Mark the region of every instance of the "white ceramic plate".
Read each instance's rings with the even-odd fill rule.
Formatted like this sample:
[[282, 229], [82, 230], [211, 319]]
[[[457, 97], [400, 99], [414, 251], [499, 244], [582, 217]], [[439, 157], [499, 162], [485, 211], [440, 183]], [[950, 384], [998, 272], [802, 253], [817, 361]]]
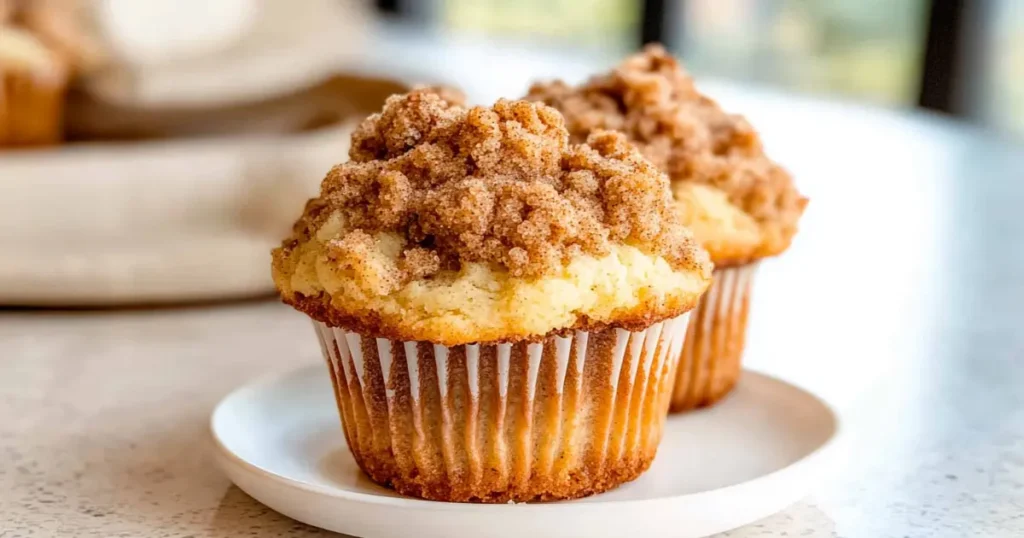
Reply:
[[224, 398], [212, 415], [212, 429], [222, 467], [236, 485], [261, 502], [290, 517], [318, 527], [366, 538], [475, 536], [482, 537], [700, 537], [735, 528], [775, 513], [806, 495], [825, 468], [838, 428], [838, 419], [826, 404], [808, 392], [776, 379], [747, 370], [732, 395], [711, 409], [670, 417], [657, 460], [640, 479], [604, 494], [569, 502], [506, 505], [479, 505], [433, 502], [404, 497], [371, 482], [358, 470], [345, 445], [327, 375], [322, 366], [312, 366], [243, 387]]

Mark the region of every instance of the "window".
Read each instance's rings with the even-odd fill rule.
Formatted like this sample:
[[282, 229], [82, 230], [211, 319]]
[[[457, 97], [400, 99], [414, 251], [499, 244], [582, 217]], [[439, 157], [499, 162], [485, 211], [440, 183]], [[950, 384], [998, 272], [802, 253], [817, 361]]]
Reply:
[[458, 32], [481, 33], [498, 38], [533, 41], [538, 40], [549, 45], [602, 49], [619, 53], [630, 50], [636, 46], [642, 0], [436, 0], [440, 5], [439, 21], [445, 29]]
[[556, 51], [585, 52], [587, 57], [609, 65], [638, 47], [643, 38], [658, 38], [668, 43], [694, 74], [768, 85], [788, 90], [840, 96], [897, 107], [927, 106], [1024, 135], [1024, 0], [422, 0], [376, 0], [380, 3], [402, 6], [403, 19], [416, 26], [433, 28], [439, 36], [468, 35]]
[[884, 103], [912, 105], [917, 98], [928, 6], [925, 0], [697, 0], [676, 2], [676, 48], [694, 73], [779, 85], [791, 89], [842, 94]]
[[983, 49], [987, 57], [984, 90], [980, 92], [982, 114], [986, 121], [997, 127], [1024, 135], [1024, 2], [1017, 0], [999, 0], [988, 13], [985, 37], [987, 42]]

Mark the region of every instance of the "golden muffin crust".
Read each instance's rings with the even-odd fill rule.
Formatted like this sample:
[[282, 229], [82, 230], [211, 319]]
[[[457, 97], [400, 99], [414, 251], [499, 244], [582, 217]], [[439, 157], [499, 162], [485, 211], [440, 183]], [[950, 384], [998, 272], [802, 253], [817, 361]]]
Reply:
[[334, 167], [322, 183], [320, 196], [309, 201], [291, 236], [274, 253], [274, 278], [285, 300], [322, 321], [381, 336], [454, 343], [531, 338], [583, 324], [605, 324], [628, 319], [665, 319], [691, 308], [710, 278], [710, 263], [675, 211], [667, 178], [618, 133], [594, 132], [585, 144], [571, 145], [561, 114], [541, 104], [500, 100], [492, 107], [464, 108], [425, 89], [389, 98], [382, 112], [366, 119], [353, 134], [349, 161]]
[[698, 241], [709, 253], [719, 266], [729, 265], [729, 261], [737, 262], [751, 259], [753, 255], [762, 244], [762, 235], [760, 226], [752, 217], [730, 202], [726, 193], [718, 189], [697, 183], [680, 181], [674, 183], [672, 188], [676, 203], [682, 219]]
[[[729, 248], [730, 256], [721, 257], [711, 252], [716, 265], [733, 265], [781, 253], [789, 246], [807, 201], [796, 189], [789, 173], [766, 156], [759, 135], [742, 116], [727, 113], [714, 101], [696, 90], [692, 79], [674, 58], [658, 45], [645, 47], [643, 52], [628, 58], [609, 73], [593, 77], [576, 88], [559, 81], [532, 85], [526, 99], [543, 102], [562, 111], [574, 141], [584, 140], [592, 131], [615, 130], [625, 133], [655, 165], [666, 172], [673, 182], [694, 182], [719, 189], [727, 194], [728, 201], [753, 218], [759, 224], [761, 239], [754, 249]], [[729, 241], [731, 237], [716, 237], [717, 242]]]

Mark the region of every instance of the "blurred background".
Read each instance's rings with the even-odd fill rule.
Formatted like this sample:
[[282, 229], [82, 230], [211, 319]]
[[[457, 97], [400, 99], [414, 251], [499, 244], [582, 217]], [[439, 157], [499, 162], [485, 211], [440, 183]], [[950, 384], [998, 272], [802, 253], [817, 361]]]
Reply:
[[[852, 118], [874, 118], [868, 137], [902, 120], [975, 133], [1018, 146], [1024, 138], [1024, 1], [1013, 0], [305, 0], [0, 0], [0, 74], [8, 91], [0, 92], [0, 275], [0, 306], [105, 306], [269, 296], [268, 252], [287, 231], [305, 199], [315, 194], [325, 169], [345, 158], [350, 130], [389, 95], [422, 84], [457, 86], [473, 104], [522, 95], [533, 80], [562, 78], [574, 83], [610, 67], [646, 43], [662, 42], [681, 58], [707, 92], [730, 108], [750, 116], [764, 134], [772, 155], [788, 166], [809, 166], [809, 132], [847, 135], [847, 143], [857, 145]], [[798, 172], [800, 186], [812, 195], [824, 175]], [[823, 118], [801, 128], [790, 117], [801, 106], [801, 118]], [[813, 103], [838, 107], [805, 109]]]
[[232, 537], [258, 527], [263, 535], [306, 535], [289, 520], [276, 521], [211, 469], [208, 417], [213, 404], [241, 381], [320, 357], [304, 316], [277, 302], [270, 274], [270, 256], [332, 165], [345, 161], [352, 129], [390, 96], [420, 84], [457, 86], [474, 105], [522, 95], [538, 79], [562, 78], [571, 83], [606, 70], [646, 43], [663, 42], [695, 75], [700, 89], [756, 126], [770, 156], [791, 171], [800, 190], [811, 199], [791, 249], [761, 265], [743, 364], [818, 393], [843, 415], [843, 442], [854, 442], [833, 486], [780, 518], [795, 536], [815, 525], [828, 536], [978, 535], [1023, 537], [1024, 485], [1024, 248], [1024, 0], [0, 0], [0, 460], [0, 513], [0, 538], [9, 520], [33, 533], [118, 536], [176, 533]]
[[1015, 0], [464, 0], [378, 0], [377, 12], [412, 29], [444, 35], [463, 34], [493, 40], [537, 44], [554, 49], [573, 50], [599, 57], [618, 58], [645, 42], [660, 41], [669, 46], [696, 75], [722, 78], [805, 93], [834, 96], [895, 107], [922, 107], [948, 113], [997, 129], [1024, 135], [1024, 2]]

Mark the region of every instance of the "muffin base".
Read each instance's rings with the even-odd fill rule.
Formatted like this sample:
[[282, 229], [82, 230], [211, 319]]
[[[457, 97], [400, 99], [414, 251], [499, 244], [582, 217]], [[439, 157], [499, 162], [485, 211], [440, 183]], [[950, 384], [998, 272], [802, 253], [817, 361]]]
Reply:
[[639, 476], [652, 462], [659, 444], [669, 401], [672, 379], [689, 316], [683, 315], [634, 332], [616, 328], [549, 337], [539, 342], [447, 346], [365, 337], [314, 321], [326, 359], [346, 440], [356, 462], [371, 479], [404, 494], [428, 499], [461, 502], [519, 502], [576, 498], [605, 491]]
[[692, 314], [679, 361], [671, 397], [670, 412], [681, 412], [711, 405], [725, 397], [735, 385], [741, 372], [741, 361], [745, 344], [745, 340], [753, 276], [758, 264], [754, 263], [740, 266], [715, 269], [712, 284]]
[[[422, 483], [410, 478], [386, 472], [374, 472], [359, 464], [362, 469], [375, 483], [394, 490], [403, 495], [436, 501], [493, 504], [528, 502], [541, 502], [576, 499], [605, 492], [636, 479], [649, 468], [655, 456], [651, 454], [634, 463], [621, 465], [615, 468], [604, 470], [590, 469], [580, 472], [566, 483], [549, 486], [514, 487], [500, 492], [485, 490], [465, 490], [456, 495], [452, 487], [448, 485]], [[387, 461], [372, 461], [370, 465], [387, 466]], [[591, 473], [597, 474], [596, 478], [590, 478]]]

